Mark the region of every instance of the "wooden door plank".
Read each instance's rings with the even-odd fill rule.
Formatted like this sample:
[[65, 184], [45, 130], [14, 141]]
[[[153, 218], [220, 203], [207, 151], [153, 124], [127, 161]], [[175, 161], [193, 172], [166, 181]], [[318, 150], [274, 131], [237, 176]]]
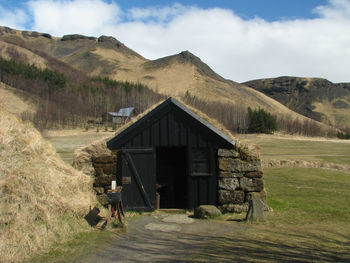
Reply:
[[151, 209], [155, 209], [154, 208], [151, 203], [148, 195], [145, 190], [141, 180], [141, 178], [138, 172], [132, 159], [130, 154], [127, 149], [123, 149], [123, 152], [128, 166], [132, 173], [132, 174], [134, 177], [138, 187], [147, 206], [148, 207]]

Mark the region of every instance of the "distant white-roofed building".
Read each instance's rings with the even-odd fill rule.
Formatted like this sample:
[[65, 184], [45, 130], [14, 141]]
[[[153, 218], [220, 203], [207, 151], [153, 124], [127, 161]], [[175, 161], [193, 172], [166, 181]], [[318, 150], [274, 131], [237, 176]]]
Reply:
[[134, 107], [129, 107], [127, 108], [122, 108], [117, 112], [108, 112], [107, 120], [105, 121], [112, 121], [113, 123], [122, 124], [127, 123], [132, 117], [134, 113]]

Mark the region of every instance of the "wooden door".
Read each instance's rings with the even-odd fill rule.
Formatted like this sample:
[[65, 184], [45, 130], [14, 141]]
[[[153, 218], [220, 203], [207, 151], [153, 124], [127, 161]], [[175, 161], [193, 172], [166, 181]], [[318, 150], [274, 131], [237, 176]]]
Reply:
[[122, 199], [124, 207], [128, 210], [145, 211], [153, 211], [156, 207], [156, 190], [155, 155], [153, 149], [122, 149], [122, 184], [123, 188], [122, 193]]
[[216, 173], [215, 154], [212, 148], [208, 147], [198, 147], [190, 149], [189, 153], [190, 159], [189, 164], [188, 189], [189, 197], [188, 204], [188, 208], [192, 210], [193, 209], [200, 205], [217, 205], [217, 180]]

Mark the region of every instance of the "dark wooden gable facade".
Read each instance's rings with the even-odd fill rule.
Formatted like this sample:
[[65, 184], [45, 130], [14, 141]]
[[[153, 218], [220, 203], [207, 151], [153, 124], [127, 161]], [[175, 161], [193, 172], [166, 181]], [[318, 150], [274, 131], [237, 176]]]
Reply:
[[123, 184], [123, 203], [126, 208], [132, 210], [154, 210], [156, 206], [156, 190], [160, 195], [161, 208], [183, 208], [192, 209], [201, 204], [217, 204], [217, 148], [233, 148], [235, 143], [232, 139], [201, 118], [175, 99], [169, 98], [129, 127], [112, 139], [106, 144], [110, 150], [120, 150], [119, 166], [118, 182]]

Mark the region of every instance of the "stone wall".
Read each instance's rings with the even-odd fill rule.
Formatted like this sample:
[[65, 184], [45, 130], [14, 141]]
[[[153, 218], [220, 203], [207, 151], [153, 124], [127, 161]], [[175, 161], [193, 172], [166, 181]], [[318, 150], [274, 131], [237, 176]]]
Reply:
[[94, 168], [95, 172], [94, 181], [93, 186], [97, 196], [98, 201], [103, 205], [108, 205], [107, 199], [107, 195], [106, 194], [109, 189], [111, 189], [111, 181], [116, 180], [117, 160], [117, 153], [113, 153], [110, 155], [103, 155], [92, 159], [92, 164]]
[[258, 149], [251, 146], [238, 146], [237, 149], [228, 150], [226, 149], [218, 149], [218, 166], [219, 170], [218, 177], [218, 181], [219, 207], [222, 212], [240, 212], [247, 211], [248, 205], [250, 199], [261, 199], [267, 207], [266, 202], [266, 192], [264, 188], [264, 183], [262, 177], [263, 173], [261, 167], [261, 163], [258, 151]]

